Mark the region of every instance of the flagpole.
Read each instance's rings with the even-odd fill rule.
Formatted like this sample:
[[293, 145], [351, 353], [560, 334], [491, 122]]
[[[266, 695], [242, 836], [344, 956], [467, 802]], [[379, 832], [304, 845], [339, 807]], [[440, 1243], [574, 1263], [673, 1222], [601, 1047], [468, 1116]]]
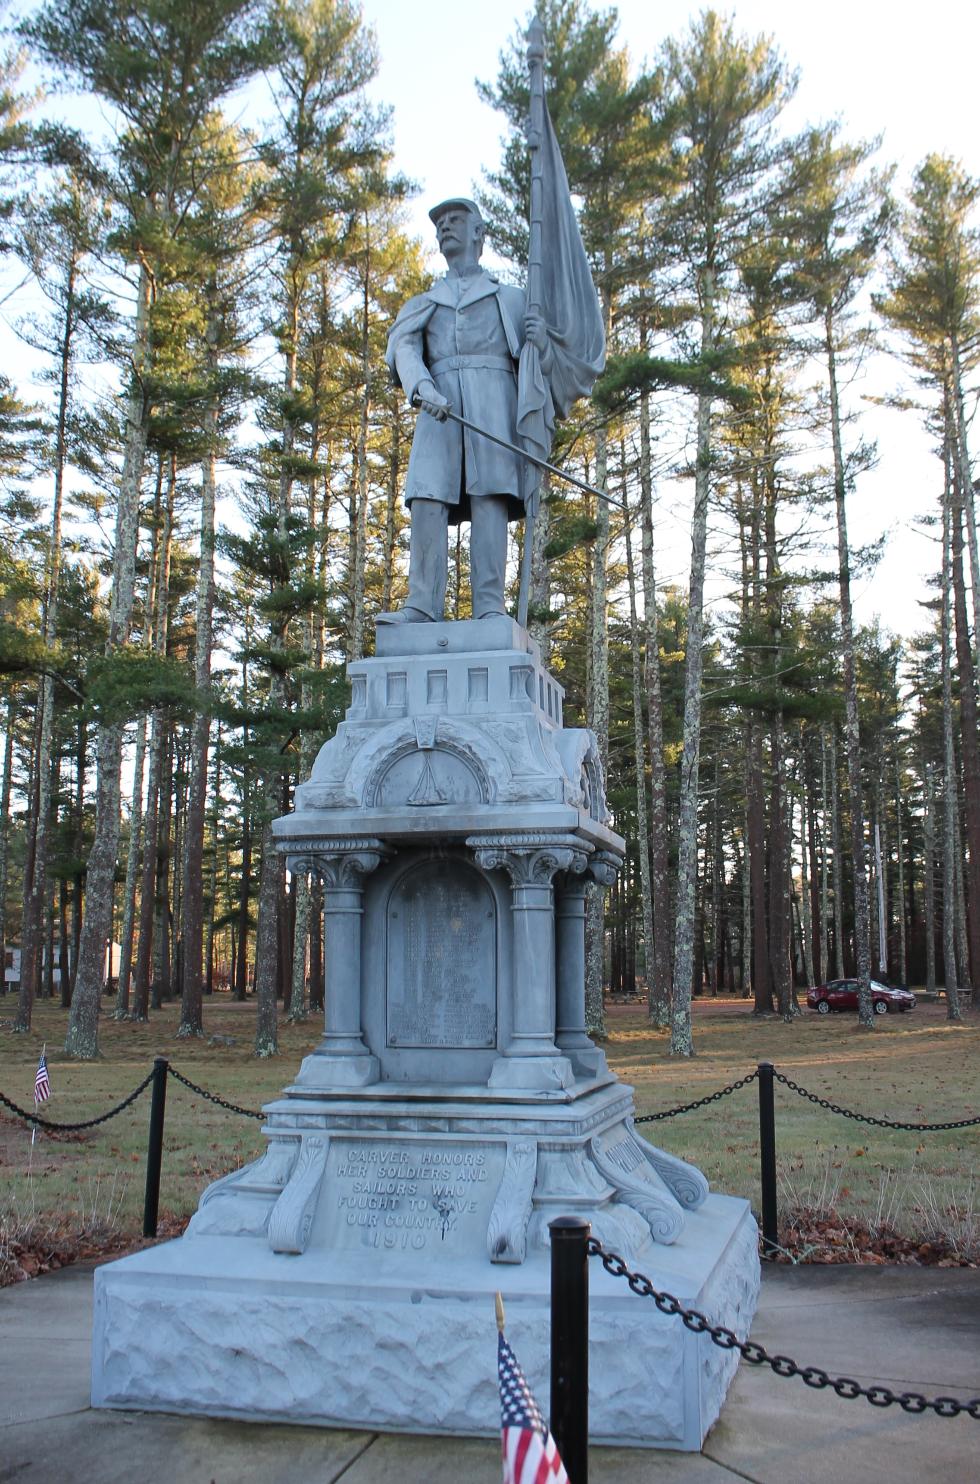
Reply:
[[[527, 302], [527, 314], [541, 314], [543, 183], [542, 147], [544, 136], [544, 31], [540, 18], [535, 16], [527, 32], [527, 62], [529, 70], [530, 92], [529, 124], [527, 134], [531, 170]], [[526, 502], [524, 535], [517, 623], [526, 628], [528, 614], [534, 526], [538, 504], [538, 488], [537, 484]]]

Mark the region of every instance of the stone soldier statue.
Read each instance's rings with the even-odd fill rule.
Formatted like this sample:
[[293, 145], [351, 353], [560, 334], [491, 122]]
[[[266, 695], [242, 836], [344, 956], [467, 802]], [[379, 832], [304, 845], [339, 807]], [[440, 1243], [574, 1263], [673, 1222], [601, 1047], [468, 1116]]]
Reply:
[[401, 310], [391, 330], [386, 355], [392, 374], [411, 402], [422, 409], [411, 449], [405, 495], [412, 521], [408, 599], [403, 610], [379, 615], [379, 623], [441, 621], [447, 581], [448, 525], [471, 521], [470, 557], [472, 612], [477, 619], [503, 613], [508, 521], [524, 515], [525, 473], [520, 455], [449, 420], [447, 408], [512, 444], [517, 443], [518, 363], [526, 340], [537, 346], [545, 374], [551, 365], [550, 339], [541, 313], [528, 312], [523, 290], [503, 284], [479, 265], [486, 229], [478, 206], [466, 198], [443, 200], [429, 212], [448, 271], [430, 290], [411, 299]]
[[464, 197], [445, 200], [429, 212], [449, 272], [428, 291], [409, 300], [391, 329], [386, 355], [393, 377], [421, 410], [410, 456], [405, 498], [412, 512], [409, 591], [404, 609], [378, 616], [381, 624], [442, 620], [447, 576], [448, 524], [469, 519], [472, 610], [475, 620], [503, 613], [508, 521], [527, 515], [518, 620], [526, 622], [530, 566], [530, 530], [536, 508], [539, 468], [547, 468], [556, 419], [567, 416], [576, 399], [589, 395], [605, 359], [604, 323], [573, 206], [564, 165], [544, 99], [544, 34], [537, 19], [528, 32], [531, 93], [528, 132], [531, 174], [527, 291], [506, 285], [479, 266], [486, 228], [477, 205]]

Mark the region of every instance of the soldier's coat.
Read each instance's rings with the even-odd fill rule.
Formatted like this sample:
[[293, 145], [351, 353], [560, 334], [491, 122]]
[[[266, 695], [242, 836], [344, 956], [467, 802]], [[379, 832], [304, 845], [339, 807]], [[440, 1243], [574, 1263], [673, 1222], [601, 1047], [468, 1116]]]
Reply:
[[[400, 311], [389, 334], [386, 361], [411, 402], [421, 381], [431, 379], [455, 412], [500, 437], [516, 442], [517, 392], [517, 364], [524, 341], [525, 294], [520, 289], [500, 283], [492, 273], [483, 270], [463, 280], [449, 275], [437, 281], [430, 290], [409, 300]], [[512, 520], [523, 515], [520, 457], [447, 419], [444, 423], [423, 412], [417, 418], [404, 494], [407, 504], [419, 496], [449, 504], [452, 524], [468, 518], [469, 499], [487, 495], [507, 496]], [[479, 364], [430, 372], [430, 366], [455, 356], [508, 360], [513, 368]]]

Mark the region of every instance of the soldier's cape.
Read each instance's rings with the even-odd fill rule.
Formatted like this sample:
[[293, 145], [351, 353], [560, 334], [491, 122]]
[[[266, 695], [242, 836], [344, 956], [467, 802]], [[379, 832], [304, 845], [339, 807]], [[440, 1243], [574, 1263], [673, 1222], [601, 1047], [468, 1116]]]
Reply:
[[[573, 207], [563, 160], [545, 103], [542, 148], [542, 220], [541, 313], [551, 333], [552, 363], [546, 376], [542, 370], [539, 350], [528, 342], [522, 349], [519, 364], [517, 431], [522, 446], [541, 459], [549, 460], [556, 418], [565, 418], [576, 400], [588, 396], [605, 363], [605, 337], [601, 309]], [[540, 477], [533, 465], [525, 464], [525, 501], [533, 497]]]

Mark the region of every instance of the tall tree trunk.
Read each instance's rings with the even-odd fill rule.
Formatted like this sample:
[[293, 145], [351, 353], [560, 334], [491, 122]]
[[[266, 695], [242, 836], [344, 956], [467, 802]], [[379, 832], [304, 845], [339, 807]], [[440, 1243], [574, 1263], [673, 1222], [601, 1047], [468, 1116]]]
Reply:
[[898, 982], [903, 985], [907, 984], [907, 912], [905, 878], [905, 847], [904, 843], [900, 765], [897, 756], [895, 765], [896, 787], [896, 828], [897, 874], [898, 961], [897, 966]]
[[[704, 578], [711, 465], [711, 395], [703, 389], [698, 393], [695, 489], [685, 667], [683, 732], [678, 829], [677, 899], [670, 1051], [672, 1055], [694, 1056], [691, 1020], [691, 995], [694, 971], [699, 765], [700, 761]], [[702, 315], [701, 360], [709, 361], [714, 349], [714, 283], [710, 269], [702, 273]]]
[[[77, 728], [77, 739], [75, 755], [75, 790], [72, 805], [73, 838], [72, 847], [75, 860], [80, 861], [84, 849], [85, 831], [85, 806], [86, 802], [85, 783], [88, 768], [89, 740], [88, 727], [84, 719], [80, 717]], [[64, 1007], [69, 1008], [73, 996], [77, 974], [83, 915], [83, 872], [76, 867], [73, 877], [72, 904], [71, 963], [69, 994]]]
[[[63, 878], [59, 882], [59, 927], [60, 931], [59, 952], [59, 977], [60, 1003], [62, 1008], [68, 1008], [70, 1004], [71, 964], [68, 912], [69, 893], [67, 879]], [[0, 950], [2, 950], [2, 934], [0, 934]], [[0, 953], [0, 962], [2, 962], [2, 953]]]
[[171, 955], [171, 882], [172, 830], [175, 780], [175, 736], [173, 724], [168, 721], [164, 728], [163, 751], [163, 767], [160, 790], [157, 823], [156, 882], [154, 906], [155, 921], [153, 939], [153, 969], [151, 983], [151, 1008], [157, 1011], [172, 994]]
[[978, 551], [978, 540], [975, 497], [978, 483], [974, 482], [963, 491], [963, 501], [966, 517], [967, 537], [970, 556], [971, 585], [974, 641], [974, 671], [980, 675], [980, 551]]
[[748, 998], [751, 992], [752, 978], [752, 904], [748, 849], [748, 811], [747, 802], [743, 814], [742, 848], [740, 866], [741, 890], [741, 942], [740, 993], [743, 998]]
[[774, 1005], [769, 960], [769, 938], [770, 928], [766, 898], [766, 863], [765, 814], [762, 779], [762, 748], [761, 727], [755, 719], [750, 719], [747, 725], [747, 850], [752, 908], [752, 979], [755, 1015], [773, 1014]]
[[[120, 776], [124, 722], [113, 717], [100, 721], [96, 751], [95, 835], [87, 864], [85, 906], [74, 989], [65, 1046], [68, 1056], [93, 1060], [98, 1054], [98, 1019], [104, 978], [106, 941], [110, 941], [113, 888], [120, 823]], [[149, 403], [141, 382], [148, 349], [150, 282], [146, 268], [140, 268], [133, 346], [134, 389], [127, 406], [124, 462], [119, 484], [114, 545], [107, 656], [114, 657], [128, 641], [134, 596], [140, 488], [149, 422]]]
[[317, 1011], [322, 1013], [324, 1008], [323, 939], [323, 905], [322, 888], [318, 878], [313, 876], [311, 891], [310, 965], [309, 1009], [311, 1013]]
[[130, 813], [130, 833], [124, 891], [123, 920], [120, 944], [120, 963], [116, 997], [115, 1018], [121, 1020], [128, 1019], [130, 1008], [130, 991], [133, 967], [132, 960], [135, 931], [136, 886], [139, 870], [143, 825], [143, 793], [147, 730], [147, 718], [144, 712], [138, 720], [134, 763]]
[[649, 835], [653, 938], [652, 974], [648, 964], [649, 985], [648, 1010], [651, 1022], [663, 1030], [669, 1026], [673, 947], [673, 923], [671, 914], [666, 772], [663, 737], [664, 733], [655, 566], [652, 472], [649, 393], [642, 394], [640, 402], [640, 477], [642, 508], [642, 570], [644, 601], [644, 654], [650, 776], [650, 824]]
[[816, 806], [816, 785], [810, 733], [803, 737], [804, 796], [806, 821], [806, 836], [802, 848], [808, 862], [809, 900], [804, 899], [803, 910], [809, 909], [809, 945], [810, 959], [807, 969], [810, 985], [822, 982], [825, 953], [822, 930], [822, 902], [817, 843]]
[[872, 811], [874, 844], [873, 849], [873, 860], [872, 927], [871, 940], [874, 945], [877, 961], [876, 972], [879, 977], [887, 976], [887, 917], [883, 851], [881, 827], [879, 791], [876, 787]]
[[401, 470], [401, 429], [397, 395], [391, 395], [387, 407], [388, 416], [387, 422], [390, 433], [382, 561], [383, 566], [381, 607], [383, 612], [391, 609], [393, 602], [393, 586], [395, 555], [397, 504]]
[[836, 728], [832, 728], [830, 734], [830, 762], [833, 866], [832, 877], [833, 882], [834, 954], [834, 976], [839, 979], [845, 976], [843, 905], [843, 872], [837, 754], [837, 743]]
[[[955, 922], [958, 989], [969, 987], [969, 944], [968, 940], [964, 875], [965, 862], [961, 823], [960, 792], [957, 788], [953, 818], [954, 842], [953, 846], [954, 882], [956, 905]], [[954, 726], [953, 748], [954, 758], [954, 776], [959, 780], [962, 774], [956, 760], [957, 750]]]
[[829, 848], [827, 822], [829, 813], [828, 802], [827, 745], [826, 727], [822, 725], [820, 729], [821, 755], [821, 807], [819, 940], [820, 966], [819, 972], [821, 979], [830, 973], [828, 947], [829, 909]]
[[[599, 756], [604, 773], [608, 774], [609, 706], [607, 585], [607, 565], [610, 540], [609, 506], [599, 499], [596, 514], [597, 529], [593, 550], [589, 650], [590, 658], [588, 700], [589, 726], [596, 736]], [[589, 1033], [598, 1036], [605, 1035], [603, 992], [605, 935], [605, 887], [591, 880], [586, 894], [586, 1016]], [[608, 435], [603, 425], [596, 435], [596, 484], [601, 491], [607, 489]]]
[[0, 778], [0, 994], [7, 994], [6, 972], [7, 890], [9, 867], [10, 808], [13, 772], [14, 732], [16, 713], [15, 695], [12, 691], [7, 699], [2, 774]]
[[816, 916], [816, 884], [813, 879], [816, 853], [815, 847], [812, 797], [809, 791], [806, 764], [806, 743], [804, 739], [804, 764], [805, 774], [800, 794], [801, 828], [800, 854], [801, 876], [800, 927], [804, 974], [808, 986], [816, 983], [820, 977], [815, 965], [815, 956], [819, 950]]
[[[172, 928], [172, 968], [170, 994], [180, 995], [182, 991], [183, 946], [178, 928], [183, 916], [183, 876], [182, 863], [184, 858], [185, 836], [188, 802], [188, 734], [186, 729], [174, 729], [174, 743], [175, 768], [173, 788], [173, 819], [171, 859], [176, 864], [172, 872], [172, 887], [170, 921]], [[196, 890], [203, 894], [204, 884], [199, 876]]]
[[352, 619], [349, 659], [360, 659], [364, 652], [366, 561], [367, 525], [369, 493], [368, 432], [370, 419], [372, 386], [370, 348], [370, 314], [371, 250], [369, 221], [365, 213], [366, 248], [362, 299], [361, 350], [361, 373], [363, 386], [359, 418], [358, 447], [358, 476], [353, 521], [354, 525], [352, 547], [354, 557], [351, 574], [352, 602]]
[[[200, 543], [195, 622], [195, 687], [197, 694], [197, 708], [191, 730], [188, 762], [188, 791], [184, 841], [180, 940], [182, 948], [181, 1016], [178, 1036], [199, 1036], [203, 1034], [202, 981], [204, 974], [203, 870], [210, 732], [210, 710], [209, 697], [213, 635], [216, 478], [216, 464], [219, 433], [219, 408], [215, 400], [208, 412], [208, 445], [202, 465]], [[213, 308], [207, 325], [208, 365], [212, 377], [218, 375], [217, 314]]]
[[[260, 795], [260, 815], [262, 826], [255, 955], [255, 988], [257, 1003], [255, 1053], [259, 1058], [278, 1054], [278, 996], [280, 972], [279, 935], [277, 917], [285, 866], [275, 846], [270, 823], [282, 806], [283, 774], [274, 766], [267, 769]], [[293, 480], [292, 461], [296, 444], [295, 399], [297, 391], [300, 292], [305, 276], [299, 238], [290, 242], [286, 278], [290, 294], [285, 309], [287, 328], [284, 339], [284, 404], [282, 448], [277, 499], [277, 536], [283, 550], [287, 547]], [[267, 700], [273, 714], [286, 706], [286, 694], [283, 676], [278, 666], [272, 666]], [[286, 648], [288, 617], [274, 619], [269, 642], [274, 653]], [[356, 551], [352, 550], [351, 577], [356, 569]]]
[[710, 924], [711, 962], [709, 977], [711, 993], [717, 996], [723, 975], [722, 948], [723, 944], [723, 908], [725, 888], [720, 815], [720, 774], [717, 751], [714, 760], [713, 797], [711, 815], [711, 867]]
[[942, 838], [943, 873], [943, 944], [944, 978], [948, 1020], [960, 1020], [956, 946], [956, 884], [957, 862], [956, 842], [957, 780], [953, 735], [953, 709], [951, 663], [951, 632], [950, 575], [953, 475], [950, 441], [946, 439], [946, 469], [943, 504], [941, 600], [941, 663], [943, 762], [943, 815]]
[[291, 959], [292, 963], [291, 985], [287, 1018], [292, 1022], [306, 1018], [306, 989], [308, 966], [311, 913], [311, 895], [309, 878], [304, 874], [293, 877], [294, 929]]
[[[962, 505], [966, 508], [970, 544], [975, 655], [975, 670], [980, 672], [980, 562], [978, 556], [977, 535], [973, 497], [974, 485], [969, 451], [964, 392], [962, 382], [962, 356], [960, 344], [954, 336], [951, 346], [952, 396], [955, 427], [951, 430], [954, 441], [956, 478]], [[949, 395], [947, 394], [947, 410], [949, 405]]]
[[[768, 909], [769, 967], [772, 991], [783, 1019], [788, 1021], [793, 1017], [791, 947], [792, 930], [790, 865], [791, 837], [790, 804], [786, 764], [785, 729], [782, 708], [773, 711], [770, 726], [771, 781], [769, 787]], [[776, 527], [778, 493], [775, 475], [775, 458], [767, 437], [761, 471], [765, 558], [764, 611], [772, 672], [778, 677], [782, 667], [782, 628], [783, 586]]]
[[277, 1000], [279, 953], [278, 936], [278, 913], [282, 872], [282, 858], [276, 849], [270, 819], [263, 832], [259, 884], [255, 954], [255, 978], [257, 1007], [255, 1045], [255, 1056], [266, 1057], [278, 1054], [278, 1017]]
[[164, 714], [160, 708], [154, 708], [151, 719], [146, 807], [144, 818], [142, 867], [140, 881], [140, 906], [131, 1016], [136, 1021], [147, 1021], [150, 1007], [150, 988], [154, 957], [154, 931], [159, 841], [159, 815], [164, 761], [165, 729]]
[[935, 873], [936, 851], [935, 847], [934, 796], [932, 765], [926, 761], [923, 767], [924, 812], [923, 827], [923, 844], [924, 860], [923, 893], [925, 924], [926, 992], [934, 995], [936, 991], [936, 952]]
[[828, 308], [825, 324], [834, 472], [838, 546], [840, 613], [845, 699], [845, 737], [850, 811], [854, 904], [855, 955], [859, 1005], [858, 1022], [863, 1029], [873, 1028], [874, 1018], [870, 988], [870, 935], [858, 695], [850, 585], [850, 560], [846, 518], [846, 474], [842, 447], [833, 312]]
[[[147, 794], [140, 893], [140, 914], [133, 996], [132, 1018], [143, 1022], [148, 1018], [150, 1007], [158, 1008], [160, 1004], [160, 976], [155, 970], [161, 955], [160, 934], [161, 918], [158, 908], [161, 854], [161, 816], [166, 813], [166, 751], [169, 731], [165, 710], [156, 706], [151, 714]], [[171, 460], [169, 486], [165, 495], [163, 484], [163, 458], [158, 463], [157, 485], [154, 500], [154, 540], [151, 570], [152, 584], [152, 644], [154, 653], [162, 657], [166, 654], [169, 610], [169, 582], [176, 475], [175, 461]]]
[[980, 748], [976, 694], [976, 680], [968, 626], [963, 555], [963, 496], [960, 481], [954, 481], [951, 517], [951, 565], [955, 623], [955, 644], [959, 682], [958, 692], [960, 711], [960, 749], [965, 807], [964, 811], [967, 851], [964, 865], [967, 876], [966, 908], [969, 951], [970, 981], [974, 988], [980, 988]]
[[634, 766], [636, 788], [637, 845], [639, 864], [645, 971], [649, 1006], [653, 1004], [653, 975], [654, 937], [646, 777], [645, 734], [643, 710], [640, 640], [636, 596], [636, 583], [632, 545], [632, 526], [628, 521], [625, 536], [630, 617], [630, 644], [633, 716]]
[[785, 776], [783, 719], [780, 711], [774, 718], [771, 729], [771, 766], [769, 852], [769, 970], [772, 989], [779, 1011], [785, 1021], [793, 1019], [790, 950], [791, 922], [789, 895], [789, 831], [787, 817], [787, 780]]
[[[47, 895], [47, 860], [52, 801], [51, 764], [54, 730], [55, 679], [47, 672], [41, 676], [39, 697], [40, 733], [37, 757], [38, 793], [36, 812], [28, 822], [33, 837], [28, 858], [32, 869], [25, 872], [21, 941], [22, 945], [20, 995], [15, 1031], [30, 1030], [33, 998], [39, 974], [43, 908]], [[45, 588], [43, 640], [49, 654], [57, 642], [59, 595], [62, 552], [62, 520], [73, 341], [75, 326], [76, 266], [73, 260], [68, 265], [59, 361], [52, 513]]]
[[530, 579], [528, 631], [531, 637], [540, 647], [542, 662], [548, 666], [550, 655], [551, 621], [551, 562], [546, 554], [551, 534], [551, 488], [550, 475], [542, 473], [540, 482], [539, 495], [531, 537], [531, 575]]
[[251, 802], [248, 787], [248, 773], [243, 773], [241, 867], [236, 934], [236, 962], [234, 984], [234, 999], [243, 1003], [247, 996], [248, 976], [249, 903], [251, 894], [252, 858]]

